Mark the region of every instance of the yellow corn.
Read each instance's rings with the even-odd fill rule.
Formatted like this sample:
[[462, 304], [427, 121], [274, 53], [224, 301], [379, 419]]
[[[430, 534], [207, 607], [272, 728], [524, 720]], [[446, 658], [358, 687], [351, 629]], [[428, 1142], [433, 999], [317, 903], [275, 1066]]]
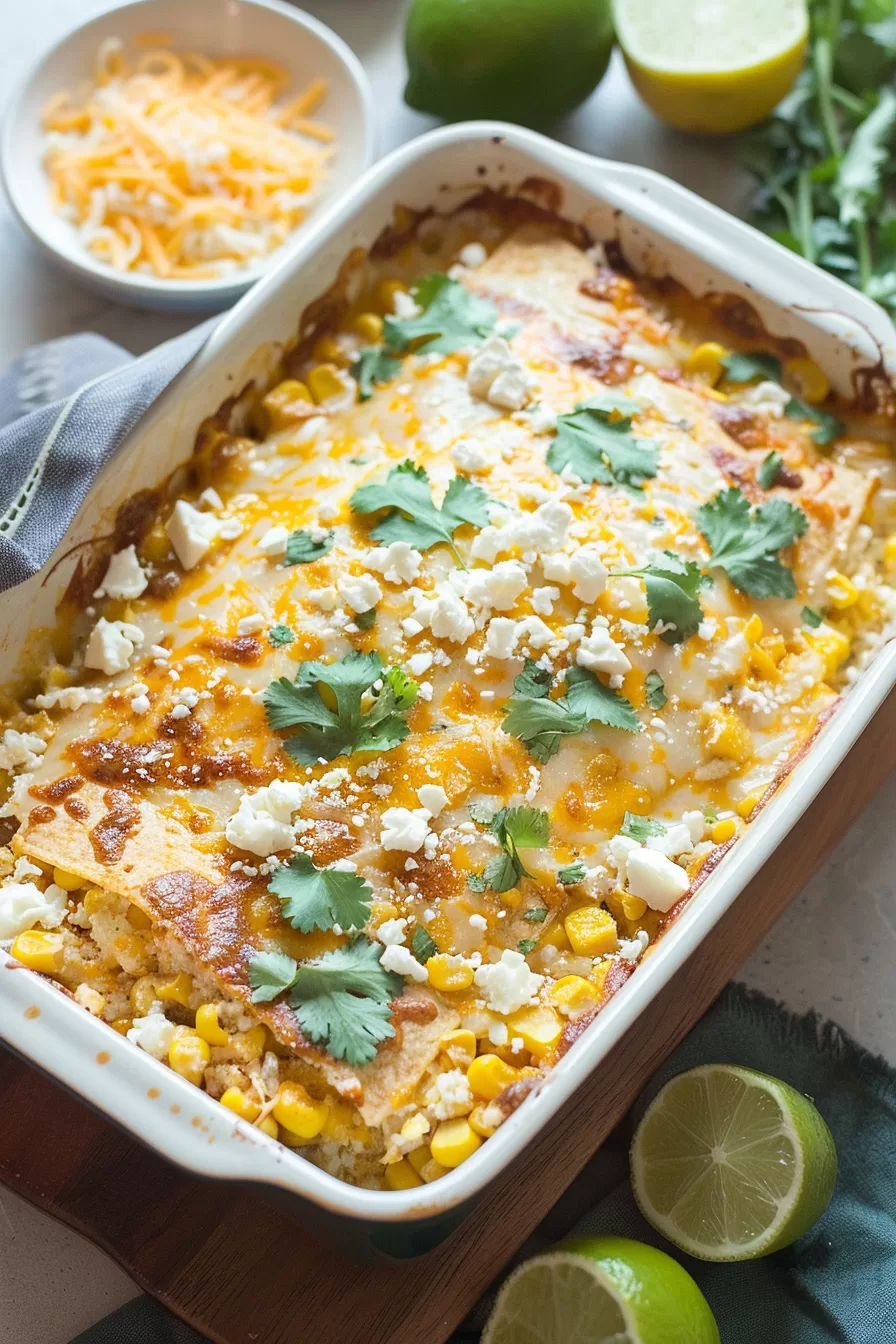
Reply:
[[82, 903], [86, 914], [90, 915], [95, 914], [102, 910], [106, 904], [107, 898], [105, 892], [99, 888], [90, 888], [85, 894]]
[[154, 562], [160, 562], [171, 554], [171, 547], [170, 540], [162, 524], [157, 522], [143, 539], [140, 545], [140, 552], [144, 559]]
[[393, 312], [394, 297], [397, 292], [407, 293], [408, 289], [406, 285], [395, 279], [387, 279], [379, 282], [377, 289], [377, 298], [384, 312], [389, 313]]
[[137, 905], [132, 903], [128, 905], [127, 914], [127, 919], [133, 928], [144, 931], [152, 927], [152, 923], [150, 917]]
[[447, 1174], [450, 1169], [431, 1158], [421, 1169], [420, 1174], [424, 1182], [428, 1184], [434, 1182]]
[[345, 1131], [352, 1127], [356, 1119], [356, 1114], [350, 1105], [330, 1100], [328, 1104], [328, 1114], [320, 1133], [322, 1139], [326, 1141], [334, 1141], [345, 1140]]
[[830, 679], [849, 655], [850, 641], [844, 634], [824, 622], [820, 627], [803, 631], [803, 636], [812, 649], [820, 655], [824, 662], [825, 676]]
[[437, 1128], [431, 1142], [431, 1150], [433, 1159], [442, 1166], [450, 1169], [458, 1166], [470, 1157], [481, 1145], [482, 1139], [475, 1132], [465, 1117], [441, 1122]]
[[104, 996], [87, 984], [82, 982], [75, 988], [74, 997], [78, 1003], [93, 1015], [100, 1016], [106, 1006], [106, 1000]]
[[78, 876], [56, 866], [53, 870], [53, 882], [67, 892], [71, 892], [81, 888], [84, 884], [84, 880]]
[[560, 951], [570, 951], [570, 943], [563, 923], [559, 920], [554, 922], [539, 940], [542, 947], [551, 946]]
[[312, 354], [314, 358], [322, 363], [326, 362], [342, 366], [349, 362], [345, 352], [332, 335], [323, 335], [315, 343]]
[[260, 1113], [261, 1109], [260, 1105], [245, 1092], [237, 1087], [233, 1086], [226, 1089], [220, 1098], [220, 1103], [228, 1109], [250, 1123], [254, 1121]]
[[494, 1125], [489, 1124], [485, 1118], [487, 1109], [486, 1105], [482, 1104], [475, 1107], [467, 1118], [470, 1125], [474, 1132], [484, 1138], [489, 1138], [494, 1134], [495, 1129]]
[[383, 318], [378, 314], [371, 312], [365, 312], [358, 315], [353, 324], [356, 334], [369, 343], [378, 343], [382, 337], [383, 329]]
[[20, 933], [11, 944], [11, 955], [23, 965], [34, 971], [50, 974], [58, 970], [62, 964], [64, 948], [63, 936], [59, 933], [31, 930]]
[[714, 386], [720, 379], [724, 371], [722, 360], [731, 353], [727, 348], [716, 342], [706, 342], [696, 347], [685, 361], [685, 370], [688, 374], [704, 376]]
[[512, 1037], [521, 1037], [525, 1047], [536, 1059], [542, 1059], [552, 1051], [562, 1035], [563, 1023], [559, 1014], [552, 1008], [545, 1005], [523, 1008], [511, 1016], [508, 1021]]
[[152, 1003], [158, 998], [157, 989], [157, 977], [146, 975], [137, 979], [131, 987], [129, 994], [130, 1003], [135, 1016], [145, 1016], [149, 1013]]
[[172, 1069], [190, 1082], [197, 1086], [201, 1083], [205, 1069], [210, 1061], [210, 1048], [206, 1042], [194, 1034], [188, 1034], [176, 1038], [171, 1044], [168, 1054], [168, 1061]]
[[739, 816], [745, 819], [749, 818], [753, 811], [760, 801], [766, 790], [762, 789], [749, 794], [734, 806]]
[[596, 905], [591, 907], [584, 907], [572, 912], [566, 918], [564, 922], [567, 935], [575, 953], [579, 955], [595, 956], [614, 951], [617, 945], [617, 931], [616, 924], [611, 914]]
[[478, 1056], [471, 1064], [467, 1072], [467, 1078], [473, 1093], [487, 1101], [493, 1100], [508, 1086], [520, 1078], [519, 1071], [493, 1053]]
[[582, 976], [568, 975], [556, 981], [549, 990], [549, 996], [560, 1011], [568, 1015], [583, 1011], [596, 1002], [597, 994], [594, 985]]
[[422, 1173], [423, 1168], [431, 1161], [431, 1154], [428, 1145], [422, 1145], [408, 1153], [406, 1159], [414, 1171], [418, 1174]]
[[784, 374], [797, 383], [801, 395], [808, 403], [817, 404], [823, 402], [831, 392], [829, 380], [821, 368], [811, 359], [803, 357], [789, 360], [784, 364]]
[[896, 533], [893, 536], [889, 537], [885, 543], [883, 553], [884, 565], [887, 572], [890, 573], [896, 572]]
[[751, 669], [758, 679], [772, 681], [778, 678], [777, 664], [772, 656], [762, 645], [757, 643], [752, 646], [749, 651], [749, 661]]
[[231, 1049], [238, 1060], [243, 1063], [247, 1063], [262, 1057], [267, 1047], [267, 1034], [264, 1026], [259, 1024], [244, 1032], [236, 1033], [231, 1039], [229, 1043]]
[[476, 1055], [476, 1037], [472, 1031], [464, 1029], [457, 1029], [447, 1033], [439, 1040], [439, 1048], [448, 1058], [455, 1067], [465, 1070], [469, 1067]]
[[225, 1046], [229, 1044], [230, 1037], [219, 1024], [218, 1017], [218, 1005], [213, 1003], [201, 1004], [196, 1013], [195, 1024], [197, 1034], [210, 1045], [219, 1046]]
[[705, 744], [714, 757], [742, 763], [752, 754], [752, 739], [748, 729], [736, 712], [731, 707], [719, 705], [706, 713], [703, 722]]
[[733, 818], [724, 818], [715, 822], [711, 828], [710, 835], [713, 842], [717, 845], [725, 843], [735, 835], [737, 829], [737, 825]]
[[266, 433], [286, 428], [305, 418], [308, 414], [312, 399], [308, 387], [303, 383], [294, 379], [286, 379], [275, 386], [262, 398], [259, 409], [259, 418], [262, 430]]
[[847, 576], [838, 571], [832, 571], [827, 575], [825, 588], [830, 604], [837, 610], [844, 610], [855, 604], [859, 596], [859, 591]]
[[405, 1190], [422, 1186], [424, 1182], [407, 1160], [403, 1159], [398, 1162], [389, 1164], [385, 1169], [386, 1184], [393, 1190]]
[[499, 898], [503, 904], [513, 909], [518, 908], [522, 903], [523, 897], [518, 888], [514, 887], [500, 894]]
[[647, 908], [647, 903], [641, 898], [628, 893], [623, 892], [621, 896], [620, 901], [624, 915], [627, 919], [635, 921], [641, 919], [645, 913]]
[[344, 392], [344, 386], [335, 365], [331, 363], [319, 364], [309, 372], [307, 379], [308, 387], [315, 402], [319, 404]]
[[183, 1006], [187, 1006], [192, 989], [192, 978], [185, 972], [179, 972], [172, 980], [158, 983], [156, 998], [164, 1002], [175, 1002]]
[[292, 1133], [304, 1139], [311, 1139], [319, 1135], [327, 1118], [329, 1108], [327, 1103], [314, 1101], [301, 1084], [288, 1081], [281, 1084], [273, 1110], [273, 1115], [277, 1122]]
[[256, 1127], [260, 1130], [273, 1139], [277, 1139], [279, 1135], [279, 1128], [277, 1123], [271, 1114], [268, 1114]]
[[430, 982], [434, 988], [443, 992], [452, 992], [467, 989], [473, 983], [474, 971], [472, 967], [465, 963], [452, 964], [453, 959], [445, 954], [436, 954], [427, 961], [426, 966]]
[[758, 641], [762, 637], [764, 629], [763, 623], [760, 617], [754, 613], [745, 624], [743, 634], [748, 644], [752, 644]]

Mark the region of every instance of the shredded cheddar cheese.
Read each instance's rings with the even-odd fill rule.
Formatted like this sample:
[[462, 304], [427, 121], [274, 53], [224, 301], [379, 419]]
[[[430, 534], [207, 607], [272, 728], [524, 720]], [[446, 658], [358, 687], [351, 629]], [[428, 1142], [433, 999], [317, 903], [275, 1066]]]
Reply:
[[316, 79], [290, 100], [278, 103], [288, 79], [281, 67], [258, 58], [216, 60], [194, 52], [179, 54], [160, 45], [138, 52], [130, 64], [117, 38], [101, 46], [93, 80], [85, 92], [56, 94], [44, 108], [43, 123], [47, 136], [46, 164], [54, 208], [71, 221], [91, 254], [116, 269], [176, 279], [213, 279], [270, 254], [303, 221], [319, 192], [332, 153], [333, 131], [311, 117], [326, 93], [325, 81]]

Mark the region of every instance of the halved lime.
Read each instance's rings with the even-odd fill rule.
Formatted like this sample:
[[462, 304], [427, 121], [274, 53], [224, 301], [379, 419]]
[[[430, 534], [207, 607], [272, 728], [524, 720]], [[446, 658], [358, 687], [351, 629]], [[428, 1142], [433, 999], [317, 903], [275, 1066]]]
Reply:
[[598, 1236], [571, 1239], [519, 1266], [503, 1283], [480, 1344], [719, 1344], [719, 1331], [708, 1304], [691, 1276], [672, 1257], [648, 1245], [622, 1237]]
[[666, 1084], [651, 1104], [637, 1128], [631, 1150], [631, 1176], [634, 1195], [643, 1214], [657, 1231], [694, 1257], [715, 1261], [736, 1261], [762, 1257], [794, 1242], [820, 1218], [831, 1198], [838, 1173], [836, 1151], [830, 1130], [812, 1102], [786, 1083], [750, 1069], [728, 1065], [708, 1065], [682, 1073]]

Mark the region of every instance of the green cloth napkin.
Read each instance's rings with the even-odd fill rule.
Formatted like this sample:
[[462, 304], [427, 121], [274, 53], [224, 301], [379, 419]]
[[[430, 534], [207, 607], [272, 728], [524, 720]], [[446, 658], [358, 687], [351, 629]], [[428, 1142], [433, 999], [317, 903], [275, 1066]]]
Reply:
[[[759, 994], [732, 983], [654, 1078], [627, 1119], [612, 1135], [522, 1249], [518, 1260], [537, 1252], [569, 1233], [613, 1232], [653, 1243], [678, 1258], [701, 1286], [718, 1320], [723, 1344], [896, 1344], [896, 1071], [868, 1053], [836, 1026], [811, 1013], [798, 1018]], [[839, 1177], [832, 1202], [818, 1226], [793, 1246], [765, 1259], [736, 1265], [709, 1265], [677, 1252], [648, 1226], [635, 1206], [628, 1184], [628, 1149], [635, 1118], [673, 1074], [709, 1062], [730, 1062], [776, 1075], [813, 1098], [833, 1131], [839, 1157]], [[138, 1299], [79, 1337], [72, 1344], [192, 1344], [202, 1338], [146, 1299]], [[453, 1344], [474, 1344], [492, 1303], [491, 1294], [481, 1301], [453, 1340]], [[360, 1322], [357, 1344], [389, 1344], [370, 1337]]]

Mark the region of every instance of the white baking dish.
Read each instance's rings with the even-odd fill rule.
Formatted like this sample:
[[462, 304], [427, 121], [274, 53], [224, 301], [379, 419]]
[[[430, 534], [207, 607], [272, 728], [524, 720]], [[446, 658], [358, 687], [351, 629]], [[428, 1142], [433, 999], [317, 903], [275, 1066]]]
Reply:
[[[311, 223], [301, 245], [246, 296], [220, 325], [206, 348], [142, 421], [93, 488], [59, 554], [91, 535], [124, 497], [159, 480], [191, 452], [197, 424], [259, 369], [272, 365], [307, 303], [328, 286], [352, 246], [369, 247], [390, 220], [394, 203], [447, 210], [485, 186], [513, 188], [536, 176], [557, 184], [559, 212], [586, 225], [596, 239], [618, 239], [634, 268], [673, 276], [694, 293], [731, 293], [749, 300], [772, 335], [800, 339], [840, 391], [849, 394], [855, 370], [876, 365], [896, 371], [896, 331], [881, 310], [858, 294], [682, 188], [652, 172], [592, 158], [517, 128], [479, 122], [440, 130], [405, 146], [366, 174], [344, 200]], [[471, 1159], [433, 1186], [400, 1192], [377, 1192], [349, 1187], [253, 1129], [76, 1006], [48, 982], [6, 961], [0, 967], [0, 1035], [9, 1045], [167, 1157], [199, 1174], [270, 1185], [316, 1207], [315, 1227], [331, 1217], [363, 1223], [381, 1244], [411, 1228], [418, 1230], [412, 1254], [446, 1233], [471, 1200], [519, 1153], [615, 1044], [658, 990], [666, 984], [789, 831], [870, 720], [896, 680], [896, 643], [890, 642], [861, 677], [779, 793], [706, 882], [656, 949], [529, 1099]], [[74, 560], [67, 560], [4, 597], [0, 606], [0, 679], [13, 673], [27, 626], [49, 625]]]

